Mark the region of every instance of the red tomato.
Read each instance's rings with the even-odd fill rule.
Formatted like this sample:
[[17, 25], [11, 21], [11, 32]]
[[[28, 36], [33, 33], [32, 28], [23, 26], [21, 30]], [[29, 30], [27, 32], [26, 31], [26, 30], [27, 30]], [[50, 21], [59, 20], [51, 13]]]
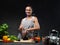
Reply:
[[41, 38], [39, 37], [35, 37], [35, 39], [36, 41], [40, 42]]

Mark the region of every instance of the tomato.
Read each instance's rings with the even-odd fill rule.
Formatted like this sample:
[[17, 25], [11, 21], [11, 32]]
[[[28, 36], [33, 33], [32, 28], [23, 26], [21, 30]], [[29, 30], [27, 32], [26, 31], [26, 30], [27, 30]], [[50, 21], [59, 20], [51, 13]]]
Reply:
[[3, 36], [3, 42], [7, 42], [7, 40], [8, 36], [4, 35], [6, 36]]
[[34, 40], [38, 42], [40, 42], [41, 38], [39, 37], [35, 37]]

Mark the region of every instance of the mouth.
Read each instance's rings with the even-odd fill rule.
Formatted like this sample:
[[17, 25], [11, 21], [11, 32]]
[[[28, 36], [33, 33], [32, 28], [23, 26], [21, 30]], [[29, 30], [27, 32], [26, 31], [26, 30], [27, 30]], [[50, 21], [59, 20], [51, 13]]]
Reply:
[[29, 13], [31, 12], [27, 12], [25, 13]]
[[30, 14], [30, 12], [29, 12], [25, 14]]

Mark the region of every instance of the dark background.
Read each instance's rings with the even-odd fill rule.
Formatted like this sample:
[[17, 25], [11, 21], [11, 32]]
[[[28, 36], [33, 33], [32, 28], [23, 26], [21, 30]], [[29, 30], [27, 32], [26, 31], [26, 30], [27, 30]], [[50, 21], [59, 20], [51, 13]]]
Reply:
[[26, 5], [29, 4], [33, 7], [33, 13], [36, 17], [37, 16], [38, 19], [41, 27], [40, 31], [40, 35], [48, 35], [49, 31], [53, 29], [55, 29], [59, 31], [60, 33], [60, 0], [1, 0], [0, 3], [0, 25], [4, 23], [7, 23], [9, 26], [8, 30], [10, 35], [11, 34], [17, 35], [19, 31], [18, 30], [20, 23], [21, 19], [25, 17], [26, 16], [24, 10]]

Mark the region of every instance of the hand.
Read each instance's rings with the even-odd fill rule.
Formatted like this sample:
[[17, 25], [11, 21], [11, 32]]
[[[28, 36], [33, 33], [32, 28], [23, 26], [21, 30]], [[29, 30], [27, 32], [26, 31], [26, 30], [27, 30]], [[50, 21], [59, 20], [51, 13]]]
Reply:
[[27, 28], [27, 32], [31, 32], [32, 31], [30, 27], [28, 30]]
[[30, 31], [30, 29], [25, 29], [28, 31]]
[[22, 31], [22, 36], [25, 36], [27, 33], [27, 31], [25, 30]]
[[30, 29], [24, 29], [23, 28], [22, 35], [27, 35], [25, 34], [29, 33]]

